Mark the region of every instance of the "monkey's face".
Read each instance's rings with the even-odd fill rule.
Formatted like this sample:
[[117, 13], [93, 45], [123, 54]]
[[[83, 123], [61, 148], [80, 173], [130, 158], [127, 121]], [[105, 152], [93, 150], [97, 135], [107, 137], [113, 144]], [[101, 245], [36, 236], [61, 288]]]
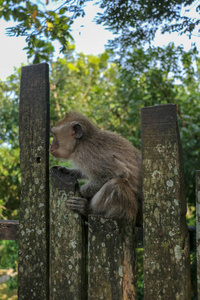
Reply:
[[50, 151], [53, 156], [57, 158], [69, 159], [74, 150], [77, 140], [81, 138], [83, 133], [81, 125], [76, 122], [72, 122], [70, 123], [60, 124], [57, 126], [56, 124], [51, 130], [52, 134], [53, 132], [54, 138], [50, 147]]
[[75, 141], [72, 130], [71, 130], [70, 126], [66, 124], [67, 125], [62, 125], [57, 127], [53, 127], [50, 131], [54, 134], [54, 138], [51, 144], [50, 149], [51, 153], [54, 157], [59, 158], [69, 159], [71, 154], [73, 151], [75, 145]]

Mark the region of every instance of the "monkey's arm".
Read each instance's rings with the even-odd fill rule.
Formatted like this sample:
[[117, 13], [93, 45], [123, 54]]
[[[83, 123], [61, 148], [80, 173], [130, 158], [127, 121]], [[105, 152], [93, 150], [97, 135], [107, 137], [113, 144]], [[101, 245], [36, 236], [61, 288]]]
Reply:
[[72, 169], [61, 166], [53, 166], [53, 168], [55, 168], [64, 173], [65, 174], [67, 174], [77, 179], [81, 179], [85, 178], [85, 177], [80, 170], [76, 169]]
[[96, 180], [98, 179], [91, 180], [89, 181], [80, 188], [80, 192], [82, 197], [88, 199], [88, 198], [92, 198], [108, 180], [108, 178], [104, 178]]
[[85, 217], [88, 218], [88, 214], [92, 213], [89, 203], [90, 202], [86, 199], [91, 199], [101, 188], [107, 180], [104, 178], [105, 179], [92, 180], [83, 185], [80, 189], [80, 191], [81, 197], [73, 197], [68, 200], [67, 201], [67, 206], [72, 210], [79, 213]]

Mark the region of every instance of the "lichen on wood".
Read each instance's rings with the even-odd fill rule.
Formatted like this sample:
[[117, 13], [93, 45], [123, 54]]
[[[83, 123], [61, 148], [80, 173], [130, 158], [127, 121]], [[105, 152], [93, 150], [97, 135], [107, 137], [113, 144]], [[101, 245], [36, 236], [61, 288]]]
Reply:
[[20, 96], [19, 119], [20, 157], [20, 163], [22, 183], [22, 189], [20, 201], [19, 247], [18, 282], [18, 299], [37, 299], [44, 300], [48, 299], [49, 291], [49, 248], [48, 232], [49, 216], [49, 157], [48, 153], [49, 143], [49, 70], [47, 64], [39, 64], [22, 68]]
[[78, 182], [72, 177], [63, 173], [55, 168], [51, 168], [51, 199], [50, 208], [51, 206], [50, 215], [50, 300], [57, 300], [63, 299], [74, 300], [82, 300], [86, 299], [86, 253], [85, 230], [85, 223], [82, 216], [69, 210], [67, 207], [67, 200], [72, 196], [76, 195], [78, 188]]
[[144, 299], [148, 300], [169, 299], [177, 299], [186, 300], [190, 299], [190, 274], [189, 251], [189, 238], [188, 229], [186, 223], [186, 202], [184, 184], [184, 176], [182, 154], [176, 114], [176, 105], [166, 105], [142, 108], [142, 144], [143, 166], [143, 187], [144, 203], [143, 207], [144, 257]]
[[88, 266], [89, 270], [88, 287], [88, 300], [105, 299], [122, 300], [135, 299], [136, 283], [136, 274], [135, 267], [136, 263], [135, 250], [136, 245], [133, 224], [132, 220], [124, 220], [108, 219], [98, 216], [90, 215], [88, 222]]

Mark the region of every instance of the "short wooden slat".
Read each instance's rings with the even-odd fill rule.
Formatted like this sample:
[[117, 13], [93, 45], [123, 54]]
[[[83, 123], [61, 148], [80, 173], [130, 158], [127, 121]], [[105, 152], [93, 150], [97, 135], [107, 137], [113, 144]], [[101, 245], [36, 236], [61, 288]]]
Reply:
[[200, 170], [196, 171], [196, 246], [197, 264], [197, 286], [198, 300], [200, 300]]
[[131, 220], [119, 221], [112, 219], [106, 219], [99, 216], [90, 215], [88, 222], [88, 268], [88, 300], [95, 300], [105, 299], [116, 300], [134, 300], [136, 293], [136, 268], [135, 270], [136, 262], [136, 257], [135, 250], [136, 246], [135, 237], [132, 221]]
[[66, 201], [70, 196], [74, 196], [76, 194], [78, 187], [77, 182], [74, 178], [60, 172], [57, 169], [51, 168], [51, 199], [50, 208], [51, 206], [50, 215], [50, 300], [85, 300], [86, 298], [87, 287], [86, 282], [86, 255], [85, 224], [83, 218], [78, 214], [71, 211], [67, 208]]
[[190, 299], [190, 261], [189, 238], [188, 229], [186, 223], [186, 203], [184, 185], [184, 179], [183, 164], [180, 140], [176, 114], [176, 105], [166, 105], [142, 108], [142, 144], [143, 166], [143, 176], [144, 180], [143, 184], [144, 204], [143, 209], [144, 253], [144, 299], [149, 300], [160, 299], [164, 300], [173, 299], [179, 299], [186, 300]]
[[20, 162], [22, 182], [22, 189], [20, 201], [19, 249], [18, 282], [18, 300], [22, 299], [29, 300], [34, 299], [46, 300], [49, 296], [49, 240], [48, 236], [49, 218], [49, 141], [49, 69], [47, 64], [39, 64], [22, 68], [20, 98], [19, 123], [20, 151]]
[[0, 240], [18, 240], [18, 235], [19, 221], [17, 220], [0, 220]]
[[[0, 240], [18, 240], [18, 236], [19, 222], [18, 220], [0, 220]], [[190, 251], [195, 251], [196, 249], [196, 227], [192, 226], [189, 226], [188, 229], [190, 236]], [[143, 229], [142, 227], [138, 227], [136, 231], [136, 234], [137, 248], [143, 248]]]

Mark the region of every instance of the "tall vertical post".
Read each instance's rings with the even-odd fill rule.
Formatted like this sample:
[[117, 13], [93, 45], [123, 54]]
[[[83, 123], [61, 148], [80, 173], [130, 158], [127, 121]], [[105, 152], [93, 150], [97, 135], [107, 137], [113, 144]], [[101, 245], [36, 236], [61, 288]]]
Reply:
[[196, 248], [197, 262], [197, 286], [198, 300], [200, 300], [200, 170], [196, 171], [196, 244], [197, 250]]
[[143, 214], [144, 221], [143, 225], [144, 235], [144, 300], [159, 300], [179, 299], [186, 300], [190, 299], [190, 291], [189, 236], [186, 221], [186, 203], [184, 187], [184, 178], [182, 154], [176, 112], [176, 105], [170, 104], [165, 105], [142, 108], [142, 144], [143, 166], [143, 193], [144, 197]]
[[22, 67], [20, 98], [19, 127], [20, 145], [20, 160], [22, 184], [22, 189], [20, 201], [19, 249], [18, 286], [18, 299], [36, 299], [45, 300], [49, 298], [49, 239], [48, 235], [49, 221], [49, 156], [48, 154], [49, 144], [49, 66], [45, 63], [26, 67]]

